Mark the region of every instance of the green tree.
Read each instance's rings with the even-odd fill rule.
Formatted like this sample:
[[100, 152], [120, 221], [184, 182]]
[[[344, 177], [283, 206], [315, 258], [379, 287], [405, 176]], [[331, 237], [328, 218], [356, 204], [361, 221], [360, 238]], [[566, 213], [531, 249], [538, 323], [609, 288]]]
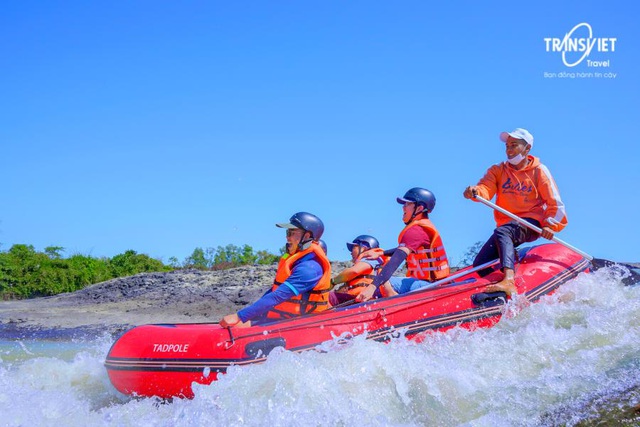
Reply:
[[258, 257], [254, 252], [252, 247], [246, 244], [242, 247], [242, 249], [240, 257], [240, 262], [245, 265], [252, 265], [257, 263]]
[[464, 254], [459, 264], [461, 268], [472, 264], [475, 258], [479, 252], [483, 245], [483, 241], [478, 241], [471, 245]]
[[218, 246], [215, 252], [214, 265], [228, 265], [232, 267], [239, 265], [240, 259], [239, 247], [229, 243], [226, 247]]
[[194, 250], [190, 256], [186, 258], [184, 263], [184, 267], [189, 268], [206, 269], [209, 267], [209, 263], [208, 263], [205, 255], [205, 251], [202, 248], [198, 247], [194, 249]]
[[89, 285], [105, 281], [115, 277], [120, 277], [117, 270], [115, 270], [111, 260], [107, 258], [99, 259], [77, 254], [66, 260], [68, 265], [72, 290], [81, 289]]
[[273, 254], [272, 254], [265, 250], [262, 250], [257, 252], [257, 263], [263, 265], [269, 265], [278, 262], [280, 256]]
[[51, 258], [54, 259], [59, 259], [62, 257], [61, 252], [64, 252], [64, 248], [59, 246], [49, 246], [44, 248], [46, 254]]
[[6, 254], [5, 262], [2, 263], [4, 275], [6, 277], [6, 281], [0, 285], [2, 292], [10, 297], [16, 296], [21, 297], [27, 296], [34, 291], [37, 285], [34, 280], [40, 266], [35, 249], [32, 245], [18, 244], [14, 244]]
[[195, 249], [191, 255], [184, 260], [183, 267], [188, 268], [210, 269], [219, 270], [237, 267], [243, 265], [266, 264], [271, 264], [278, 261], [279, 256], [272, 254], [267, 251], [261, 251], [255, 252], [251, 246], [246, 244], [241, 247], [231, 244], [224, 246], [219, 246], [215, 249], [210, 247], [205, 250], [199, 247]]

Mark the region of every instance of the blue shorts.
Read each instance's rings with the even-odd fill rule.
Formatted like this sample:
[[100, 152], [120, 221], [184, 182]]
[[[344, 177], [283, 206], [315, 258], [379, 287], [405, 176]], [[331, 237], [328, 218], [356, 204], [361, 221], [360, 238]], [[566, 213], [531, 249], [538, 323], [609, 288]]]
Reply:
[[430, 287], [434, 285], [434, 283], [410, 277], [402, 277], [394, 276], [389, 279], [390, 284], [393, 288], [398, 294], [402, 294], [419, 289], [424, 289]]

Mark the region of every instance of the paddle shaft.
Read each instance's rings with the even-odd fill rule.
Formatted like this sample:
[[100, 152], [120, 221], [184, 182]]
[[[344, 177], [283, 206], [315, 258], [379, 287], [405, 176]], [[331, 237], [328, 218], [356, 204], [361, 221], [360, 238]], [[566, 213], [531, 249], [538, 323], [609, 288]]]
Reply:
[[456, 279], [477, 271], [490, 267], [500, 261], [496, 259], [470, 269], [461, 271], [448, 276], [438, 281], [429, 284], [430, 288], [454, 281]]
[[[542, 233], [542, 229], [527, 221], [504, 209], [489, 201], [480, 196], [476, 195], [475, 199], [501, 213], [511, 218], [512, 219], [538, 233]], [[579, 254], [591, 262], [594, 258], [590, 255], [571, 245], [558, 238], [554, 234], [552, 240]]]

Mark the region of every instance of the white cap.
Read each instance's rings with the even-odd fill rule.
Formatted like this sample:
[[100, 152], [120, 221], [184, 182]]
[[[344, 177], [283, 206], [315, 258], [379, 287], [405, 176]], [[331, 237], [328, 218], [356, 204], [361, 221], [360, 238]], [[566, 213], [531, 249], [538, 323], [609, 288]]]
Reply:
[[508, 137], [510, 136], [516, 139], [520, 139], [526, 141], [532, 148], [534, 139], [530, 132], [525, 129], [521, 128], [517, 128], [511, 132], [503, 132], [500, 134], [500, 138], [503, 142], [507, 142]]

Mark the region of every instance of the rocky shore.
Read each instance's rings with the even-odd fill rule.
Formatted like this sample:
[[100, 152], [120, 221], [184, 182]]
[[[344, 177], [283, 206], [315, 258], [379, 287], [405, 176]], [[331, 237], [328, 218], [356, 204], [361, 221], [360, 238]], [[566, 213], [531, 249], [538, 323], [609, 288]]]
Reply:
[[[58, 337], [81, 336], [104, 332], [117, 334], [133, 326], [151, 323], [184, 323], [217, 322], [222, 316], [231, 313], [257, 300], [272, 284], [276, 269], [276, 264], [268, 266], [247, 266], [218, 271], [180, 270], [163, 273], [145, 273], [92, 285], [79, 291], [48, 297], [24, 300], [0, 302], [0, 338], [10, 338], [36, 336]], [[334, 273], [346, 267], [347, 263], [332, 263]]]
[[[95, 284], [79, 291], [49, 297], [12, 301], [0, 301], [0, 339], [29, 337], [66, 338], [70, 336], [84, 336], [107, 332], [116, 335], [134, 326], [152, 323], [188, 323], [217, 322], [225, 315], [234, 312], [258, 299], [272, 284], [276, 269], [275, 265], [245, 266], [221, 271], [179, 270], [162, 273], [145, 273]], [[348, 262], [331, 262], [334, 275], [348, 266]], [[637, 268], [640, 264], [633, 263]]]

